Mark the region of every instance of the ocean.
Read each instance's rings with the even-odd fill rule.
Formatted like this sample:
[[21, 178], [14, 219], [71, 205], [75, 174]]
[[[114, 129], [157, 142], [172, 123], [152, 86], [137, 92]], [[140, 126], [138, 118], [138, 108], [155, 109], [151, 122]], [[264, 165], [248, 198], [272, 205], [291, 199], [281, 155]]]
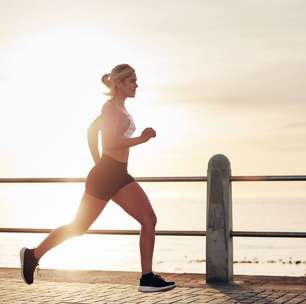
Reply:
[[[56, 228], [72, 220], [77, 209], [84, 188], [84, 184], [0, 184], [0, 227]], [[139, 236], [101, 235], [83, 235], [69, 240], [50, 251], [40, 260], [40, 268], [59, 269], [78, 269], [140, 271]], [[234, 237], [234, 274], [296, 276], [306, 276], [306, 240], [302, 238], [250, 238]], [[237, 186], [233, 187], [233, 230], [266, 231], [306, 231], [306, 196], [273, 195], [264, 193], [260, 196], [240, 194]], [[156, 230], [206, 230], [206, 184], [201, 183], [140, 183], [149, 197], [158, 219]], [[158, 272], [195, 273], [205, 273], [205, 237], [173, 236], [156, 236], [153, 264], [153, 270]], [[22, 246], [35, 247], [46, 235], [40, 234], [0, 233], [0, 267], [19, 267], [19, 251]], [[139, 229], [140, 225], [113, 202], [109, 202], [91, 229]]]

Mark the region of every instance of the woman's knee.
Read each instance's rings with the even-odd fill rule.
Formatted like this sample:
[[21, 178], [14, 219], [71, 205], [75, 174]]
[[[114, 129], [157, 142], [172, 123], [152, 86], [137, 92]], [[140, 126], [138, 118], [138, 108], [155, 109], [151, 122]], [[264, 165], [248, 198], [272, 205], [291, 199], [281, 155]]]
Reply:
[[155, 229], [155, 227], [157, 223], [157, 218], [154, 212], [152, 215], [148, 216], [144, 216], [140, 221], [141, 226], [145, 228], [151, 228]]
[[88, 229], [89, 228], [81, 224], [76, 222], [72, 222], [66, 226], [68, 233], [72, 236], [70, 237], [77, 236], [84, 234]]

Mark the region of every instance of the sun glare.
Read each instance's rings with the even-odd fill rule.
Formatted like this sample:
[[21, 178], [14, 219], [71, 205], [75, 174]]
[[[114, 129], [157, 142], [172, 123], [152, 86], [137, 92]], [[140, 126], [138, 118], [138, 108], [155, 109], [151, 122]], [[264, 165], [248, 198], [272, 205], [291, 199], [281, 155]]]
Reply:
[[[16, 124], [10, 131], [10, 137], [19, 137], [19, 142], [8, 140], [12, 154], [19, 150], [20, 145], [26, 147], [21, 156], [25, 159], [35, 159], [37, 166], [35, 174], [43, 175], [47, 174], [62, 175], [80, 175], [80, 169], [74, 167], [79, 162], [80, 155], [88, 155], [87, 161], [90, 162], [86, 139], [86, 129], [94, 116], [99, 114], [100, 107], [106, 98], [103, 94], [100, 78], [102, 74], [108, 72], [122, 57], [118, 56], [118, 42], [111, 35], [92, 29], [82, 29], [78, 28], [68, 29], [52, 28], [33, 33], [25, 33], [15, 41], [13, 51], [6, 55], [9, 59], [8, 72], [10, 78], [2, 93], [5, 100], [7, 100], [4, 119], [3, 124], [12, 125], [9, 121], [10, 116], [15, 118]], [[23, 175], [32, 170], [27, 162], [21, 161], [16, 165], [17, 175]], [[45, 161], [45, 159], [56, 159], [57, 166], [52, 163], [48, 166]], [[19, 136], [21, 126], [24, 133], [29, 135], [25, 137]], [[41, 167], [39, 160], [44, 162], [43, 172], [37, 168]], [[85, 163], [83, 169], [87, 168], [89, 163]], [[67, 164], [67, 157], [72, 161]]]

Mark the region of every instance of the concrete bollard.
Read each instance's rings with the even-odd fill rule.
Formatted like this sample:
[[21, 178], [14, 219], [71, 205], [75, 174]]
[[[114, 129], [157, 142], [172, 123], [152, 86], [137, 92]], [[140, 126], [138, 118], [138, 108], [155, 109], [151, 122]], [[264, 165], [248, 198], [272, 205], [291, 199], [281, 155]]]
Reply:
[[208, 165], [207, 184], [207, 211], [206, 244], [206, 283], [230, 283], [233, 279], [233, 242], [230, 234], [232, 230], [232, 210], [231, 171], [230, 163], [226, 156], [218, 153], [211, 158]]

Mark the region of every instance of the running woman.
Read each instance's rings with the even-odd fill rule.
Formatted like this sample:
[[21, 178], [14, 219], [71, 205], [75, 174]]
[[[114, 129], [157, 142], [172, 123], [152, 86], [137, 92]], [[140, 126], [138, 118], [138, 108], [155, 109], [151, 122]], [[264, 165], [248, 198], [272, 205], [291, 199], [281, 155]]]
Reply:
[[[139, 137], [131, 137], [136, 128], [132, 117], [125, 108], [126, 99], [135, 97], [137, 86], [137, 78], [134, 69], [127, 64], [120, 64], [113, 68], [110, 74], [105, 74], [102, 78], [102, 83], [109, 88], [108, 99], [103, 106], [101, 113], [90, 125], [87, 132], [89, 147], [95, 164], [86, 178], [85, 189], [80, 205], [73, 221], [52, 231], [36, 248], [29, 249], [24, 247], [20, 250], [21, 270], [21, 275], [26, 284], [33, 284], [33, 274], [41, 258], [46, 252], [70, 238], [84, 234], [98, 217], [108, 202], [112, 200], [120, 206], [131, 216], [141, 224], [140, 239], [140, 250], [142, 274], [138, 290], [144, 292], [162, 291], [171, 289], [176, 286], [174, 282], [167, 282], [160, 276], [152, 271], [152, 262], [155, 238], [156, 215], [146, 194], [142, 188], [128, 172], [129, 148], [146, 142], [157, 135], [153, 128], [145, 128]], [[98, 143], [99, 130], [101, 131], [102, 139], [102, 155], [99, 154]]]

